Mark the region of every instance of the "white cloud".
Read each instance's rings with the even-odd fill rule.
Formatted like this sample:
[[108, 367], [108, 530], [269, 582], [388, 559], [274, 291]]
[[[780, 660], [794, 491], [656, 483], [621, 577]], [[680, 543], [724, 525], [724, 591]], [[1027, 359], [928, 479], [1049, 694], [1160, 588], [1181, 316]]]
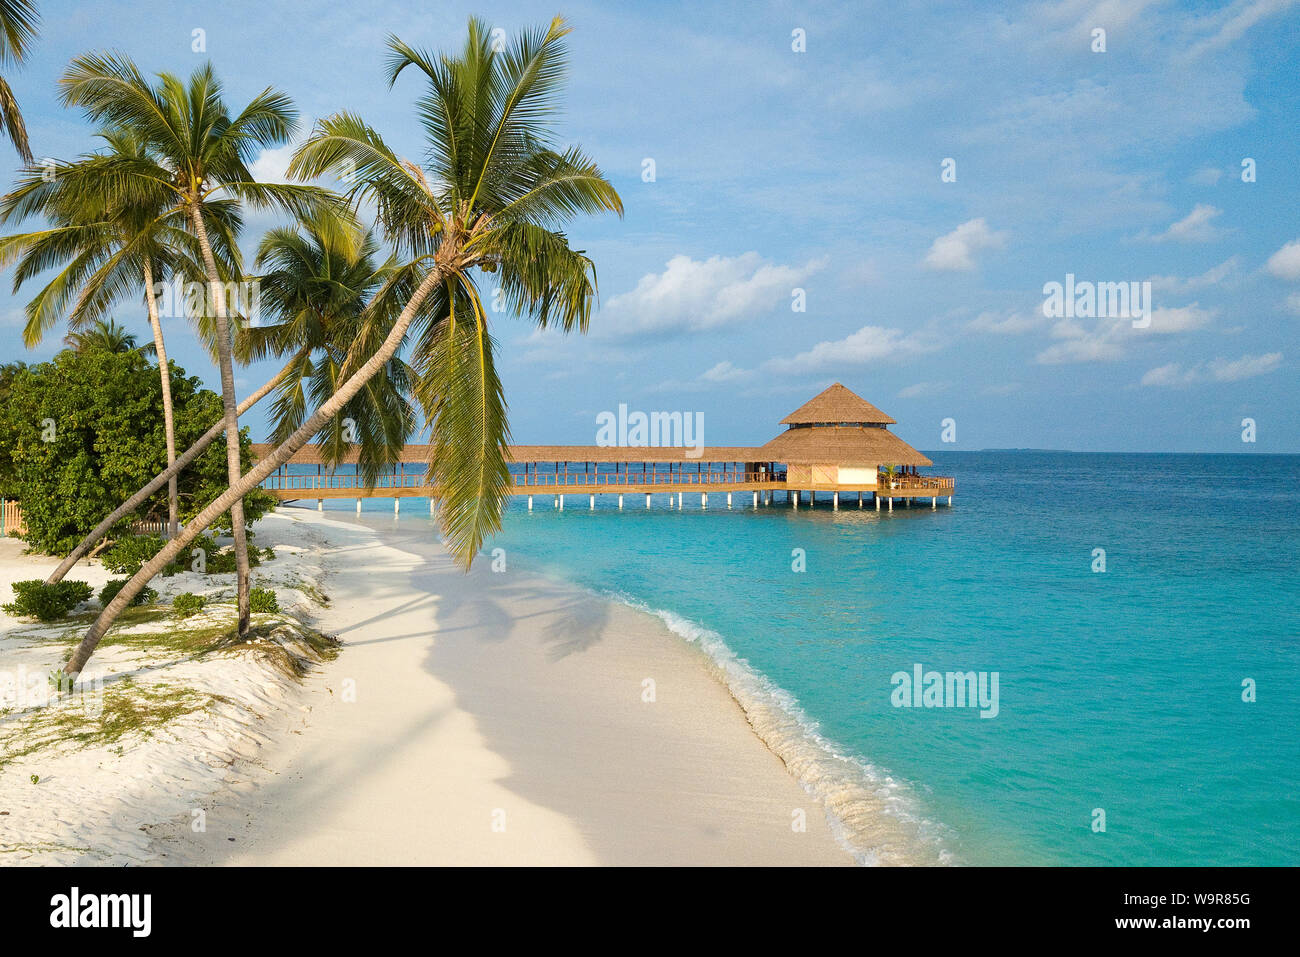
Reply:
[[737, 367], [729, 361], [721, 361], [700, 375], [703, 381], [718, 383], [730, 382], [745, 378], [751, 375], [750, 371]]
[[1214, 167], [1205, 167], [1188, 176], [1188, 182], [1195, 185], [1210, 186], [1216, 185], [1224, 174], [1224, 170]]
[[1261, 355], [1245, 355], [1235, 360], [1219, 358], [1185, 368], [1176, 362], [1153, 368], [1144, 375], [1141, 381], [1142, 386], [1175, 387], [1207, 382], [1234, 382], [1273, 372], [1280, 367], [1284, 356], [1280, 351]]
[[970, 331], [999, 335], [1017, 335], [1027, 333], [1042, 328], [1044, 320], [1041, 314], [1015, 312], [1007, 315], [986, 310], [966, 325]]
[[1130, 319], [1101, 319], [1090, 327], [1075, 319], [1061, 319], [1052, 326], [1051, 335], [1060, 341], [1039, 352], [1036, 358], [1037, 363], [1050, 365], [1071, 363], [1115, 361], [1125, 357], [1129, 346], [1143, 336], [1179, 334], [1203, 328], [1213, 320], [1217, 311], [1200, 307], [1197, 302], [1184, 307], [1158, 308], [1152, 311], [1150, 325], [1145, 328], [1135, 328]]
[[1007, 233], [992, 231], [982, 217], [961, 224], [955, 230], [936, 239], [925, 257], [924, 263], [928, 268], [940, 271], [971, 271], [975, 269], [974, 253], [989, 249], [1001, 248], [1005, 243]]
[[754, 251], [734, 257], [715, 256], [705, 260], [694, 260], [684, 254], [672, 257], [661, 272], [644, 275], [632, 290], [610, 298], [592, 329], [611, 335], [632, 335], [668, 331], [705, 331], [752, 318], [782, 305], [788, 309], [793, 288], [826, 266], [826, 259], [813, 260], [798, 267], [770, 263]]
[[1220, 234], [1211, 222], [1222, 213], [1222, 209], [1206, 204], [1197, 204], [1187, 216], [1169, 226], [1164, 232], [1151, 236], [1144, 234], [1138, 237], [1154, 242], [1207, 242], [1217, 239]]
[[[1202, 328], [1209, 324], [1216, 314], [1215, 310], [1200, 307], [1197, 302], [1183, 307], [1159, 308], [1152, 310], [1150, 326], [1145, 330], [1132, 330], [1136, 332], [1145, 332], [1149, 334], [1172, 334], [1190, 331]], [[1132, 329], [1131, 323], [1124, 321], [1123, 327]]]
[[287, 168], [299, 144], [289, 143], [279, 147], [264, 149], [248, 167], [256, 182], [285, 183], [294, 182], [287, 177]]
[[1189, 49], [1186, 54], [1188, 59], [1194, 59], [1209, 51], [1220, 49], [1229, 45], [1244, 35], [1248, 29], [1263, 19], [1292, 6], [1296, 0], [1238, 0], [1205, 18], [1207, 23], [1217, 28], [1214, 33]]
[[900, 398], [913, 398], [939, 394], [947, 390], [949, 383], [943, 382], [920, 382], [904, 388], [897, 393]]
[[1279, 278], [1290, 281], [1300, 280], [1300, 240], [1293, 240], [1282, 247], [1270, 257], [1266, 264], [1267, 270], [1273, 275]]
[[1174, 276], [1152, 276], [1150, 280], [1154, 291], [1169, 292], [1181, 294], [1217, 285], [1238, 273], [1240, 262], [1239, 257], [1233, 256], [1199, 275], [1185, 279]]
[[797, 374], [813, 372], [837, 366], [866, 364], [871, 362], [896, 359], [932, 350], [936, 344], [917, 334], [908, 334], [898, 329], [873, 326], [865, 326], [842, 339], [817, 343], [810, 349], [788, 358], [777, 357], [767, 360], [763, 365], [763, 370], [781, 374]]

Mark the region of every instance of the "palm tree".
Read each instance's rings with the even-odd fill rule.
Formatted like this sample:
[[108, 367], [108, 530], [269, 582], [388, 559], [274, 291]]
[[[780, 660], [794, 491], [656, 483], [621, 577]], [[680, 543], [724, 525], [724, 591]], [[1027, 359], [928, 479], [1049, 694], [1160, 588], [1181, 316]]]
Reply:
[[[21, 64], [27, 56], [29, 45], [35, 38], [40, 20], [40, 16], [34, 3], [29, 0], [0, 0], [0, 65]], [[33, 160], [25, 124], [12, 90], [4, 78], [0, 76], [0, 134], [8, 136], [24, 163], [30, 164]]]
[[[160, 73], [158, 89], [151, 86], [131, 60], [111, 53], [76, 57], [60, 80], [63, 104], [81, 106], [92, 120], [133, 131], [170, 175], [161, 183], [169, 189], [173, 207], [184, 214], [194, 235], [208, 282], [225, 417], [228, 481], [237, 485], [241, 471], [229, 319], [226, 307], [226, 292], [207, 229], [208, 212], [218, 193], [255, 206], [276, 207], [304, 216], [328, 203], [328, 192], [314, 186], [257, 183], [246, 165], [264, 149], [286, 143], [296, 126], [296, 112], [287, 96], [268, 87], [233, 117], [224, 102], [222, 86], [209, 63], [197, 68], [186, 83], [170, 73]], [[245, 634], [249, 623], [249, 567], [242, 504], [236, 500], [231, 513], [236, 562], [239, 634]], [[160, 182], [147, 173], [124, 170], [120, 185], [123, 193], [150, 195]]]
[[[15, 190], [0, 200], [0, 223], [42, 214], [52, 228], [0, 239], [0, 266], [17, 259], [14, 290], [52, 266], [63, 267], [28, 305], [24, 341], [34, 347], [70, 305], [69, 322], [74, 331], [103, 315], [121, 295], [135, 293], [141, 281], [161, 379], [168, 466], [176, 462], [174, 423], [169, 367], [154, 282], [170, 275], [185, 278], [203, 275], [196, 241], [187, 231], [186, 212], [175, 206], [164, 182], [169, 172], [155, 160], [142, 140], [125, 129], [102, 131], [108, 150], [84, 155], [75, 162], [53, 166], [53, 177], [45, 167], [28, 167]], [[235, 239], [240, 223], [237, 204], [227, 201], [210, 203], [205, 212], [217, 242], [224, 274], [239, 272], [239, 254]], [[179, 530], [177, 486], [174, 474], [168, 482], [169, 536]], [[119, 188], [125, 176], [134, 188], [125, 192]]]
[[[400, 284], [385, 287], [397, 269], [394, 259], [377, 265], [378, 242], [370, 232], [316, 216], [293, 228], [272, 229], [261, 241], [257, 256], [263, 321], [242, 331], [236, 339], [236, 357], [245, 362], [270, 356], [290, 357], [273, 406], [271, 440], [275, 445], [286, 440], [302, 425], [309, 407], [322, 405], [341, 384], [340, 375], [352, 349], [367, 354], [378, 348], [400, 311], [400, 299], [411, 291]], [[359, 475], [371, 487], [382, 471], [398, 463], [404, 443], [415, 427], [415, 413], [408, 399], [414, 377], [408, 365], [395, 355], [326, 427], [318, 438], [324, 465], [335, 469], [357, 444]]]
[[92, 327], [87, 330], [70, 332], [64, 339], [64, 344], [78, 352], [98, 349], [114, 353], [139, 352], [146, 355], [153, 351], [154, 346], [151, 342], [143, 347], [137, 347], [137, 337], [129, 332], [114, 319], [96, 320]]
[[472, 19], [461, 55], [434, 57], [390, 37], [389, 79], [392, 84], [409, 65], [424, 73], [428, 84], [417, 111], [427, 142], [425, 167], [397, 157], [378, 133], [357, 117], [342, 113], [319, 123], [290, 166], [290, 173], [305, 180], [345, 169], [353, 183], [353, 199], [373, 198], [386, 238], [405, 259], [375, 298], [383, 305], [391, 291], [406, 283], [413, 289], [378, 349], [368, 356], [354, 349], [341, 371], [342, 385], [295, 432], [203, 510], [132, 578], [89, 628], [64, 670], [78, 674], [106, 631], [135, 595], [219, 515], [284, 463], [324, 427], [387, 365], [413, 329], [412, 360], [420, 379], [415, 388], [434, 432], [429, 470], [433, 492], [441, 499], [440, 522], [450, 550], [467, 568], [486, 535], [497, 528], [510, 481], [504, 453], [508, 435], [500, 383], [493, 366], [492, 342], [474, 276], [490, 272], [506, 306], [541, 326], [586, 331], [596, 290], [593, 262], [571, 247], [559, 227], [576, 213], [623, 212], [620, 198], [593, 161], [576, 148], [556, 150], [548, 127], [565, 73], [564, 20], [557, 18], [546, 28], [524, 32], [502, 52], [494, 52], [486, 24]]

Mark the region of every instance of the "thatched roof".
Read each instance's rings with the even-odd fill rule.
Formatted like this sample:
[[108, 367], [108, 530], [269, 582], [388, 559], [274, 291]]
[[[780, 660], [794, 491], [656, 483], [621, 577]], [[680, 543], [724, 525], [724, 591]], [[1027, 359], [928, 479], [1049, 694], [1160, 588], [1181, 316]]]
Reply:
[[835, 383], [818, 395], [781, 420], [781, 424], [792, 425], [859, 423], [884, 424], [895, 424], [895, 420], [839, 383]]
[[757, 460], [779, 462], [796, 465], [819, 465], [864, 466], [886, 465], [931, 466], [932, 461], [884, 428], [865, 426], [819, 426], [790, 428], [760, 448]]

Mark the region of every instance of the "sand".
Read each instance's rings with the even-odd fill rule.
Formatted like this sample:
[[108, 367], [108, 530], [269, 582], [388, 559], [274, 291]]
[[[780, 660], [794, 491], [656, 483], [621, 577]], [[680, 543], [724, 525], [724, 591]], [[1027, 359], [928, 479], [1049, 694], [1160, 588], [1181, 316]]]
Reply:
[[703, 656], [651, 616], [508, 566], [495, 572], [487, 559], [467, 575], [452, 565], [425, 522], [406, 519], [380, 534], [339, 514], [284, 507], [259, 527], [259, 545], [310, 536], [330, 544], [313, 552], [330, 605], [309, 609], [315, 626], [342, 639], [342, 653], [287, 693], [278, 710], [264, 708], [255, 752], [231, 761], [218, 781], [189, 795], [204, 815], [205, 829], [193, 829], [193, 809], [135, 807], [148, 842], [137, 854], [139, 862], [206, 864], [652, 865], [657, 864], [845, 865], [854, 861], [834, 838], [823, 809], [752, 731], [740, 706], [710, 671]]

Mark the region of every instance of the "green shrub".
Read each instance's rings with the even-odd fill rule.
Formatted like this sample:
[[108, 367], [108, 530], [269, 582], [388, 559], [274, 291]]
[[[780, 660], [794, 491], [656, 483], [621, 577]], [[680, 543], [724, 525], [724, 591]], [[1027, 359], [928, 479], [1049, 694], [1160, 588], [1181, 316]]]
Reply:
[[42, 621], [53, 621], [63, 617], [75, 606], [90, 599], [93, 589], [87, 582], [64, 580], [50, 586], [41, 580], [13, 582], [15, 600], [2, 606], [4, 611], [15, 616], [36, 618]]
[[152, 535], [132, 535], [120, 539], [102, 553], [101, 559], [106, 569], [115, 574], [135, 575], [143, 564], [153, 558], [165, 545], [164, 538]]
[[[126, 578], [108, 580], [97, 596], [102, 606], [107, 606], [128, 582]], [[146, 586], [130, 602], [131, 607], [155, 602], [159, 594], [154, 589]]]
[[187, 592], [177, 595], [173, 600], [174, 614], [180, 618], [187, 618], [200, 612], [206, 603], [206, 597]]
[[255, 613], [272, 613], [281, 611], [276, 594], [272, 589], [258, 588], [252, 588], [250, 594], [250, 610]]
[[236, 571], [236, 561], [233, 551], [223, 551], [210, 556], [207, 561], [206, 568], [208, 574], [232, 573]]

